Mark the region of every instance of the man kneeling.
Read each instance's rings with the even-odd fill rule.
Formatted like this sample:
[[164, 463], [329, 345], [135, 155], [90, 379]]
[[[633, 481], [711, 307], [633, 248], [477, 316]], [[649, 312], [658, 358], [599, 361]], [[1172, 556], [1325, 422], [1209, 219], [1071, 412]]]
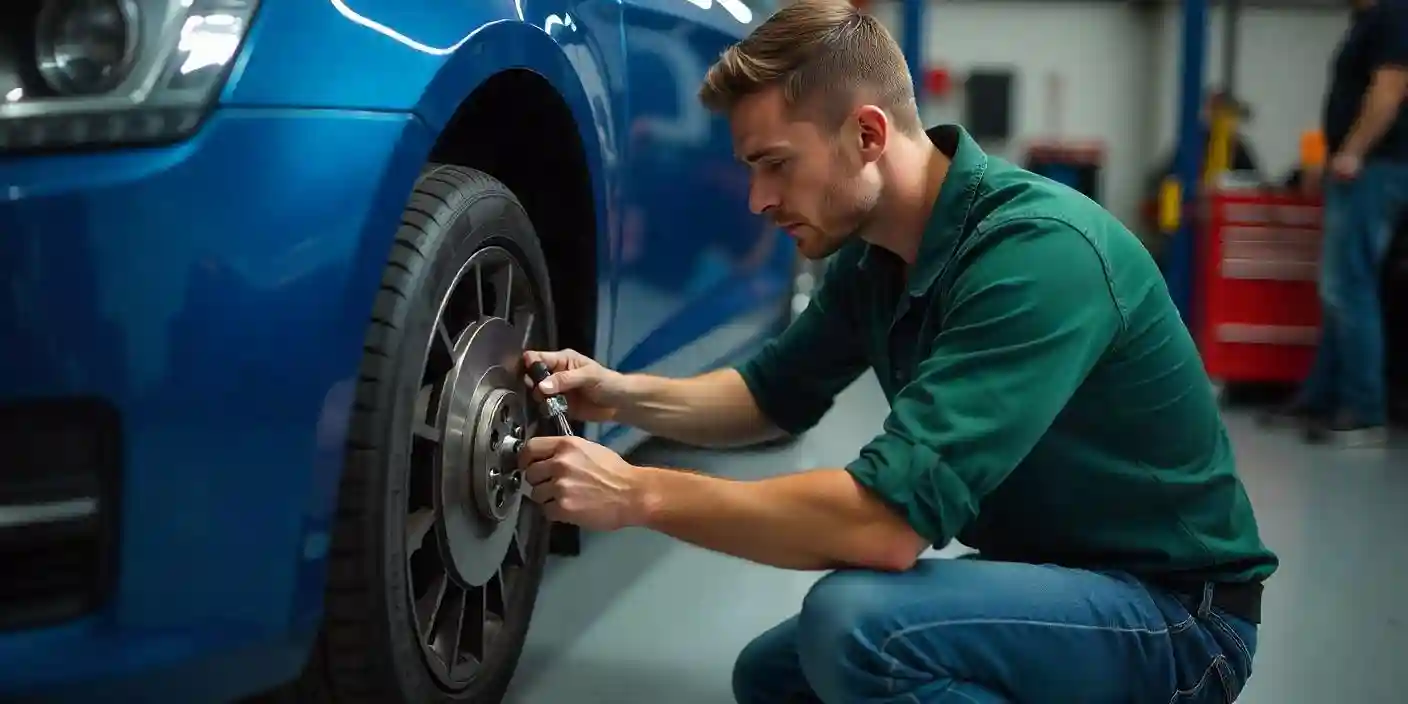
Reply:
[[[921, 127], [909, 70], [895, 41], [878, 22], [838, 0], [801, 0], [779, 11], [712, 66], [700, 95], [707, 107], [727, 115], [738, 155], [751, 171], [750, 206], [790, 232], [803, 256], [833, 261], [809, 308], [781, 336], [742, 366], [684, 380], [620, 374], [572, 352], [528, 352], [554, 370], [539, 390], [564, 393], [581, 420], [613, 419], [667, 438], [707, 446], [737, 445], [806, 430], [818, 422], [838, 394], [868, 368], [875, 372], [892, 408], [883, 430], [850, 464], [747, 482], [631, 465], [610, 450], [578, 438], [537, 438], [521, 457], [533, 495], [553, 519], [599, 529], [644, 526], [706, 548], [786, 569], [832, 570], [807, 594], [798, 614], [755, 639], [739, 657], [732, 684], [739, 704], [923, 702], [1216, 702], [1235, 700], [1252, 669], [1263, 582], [1278, 564], [1261, 539], [1209, 381], [1156, 266], [1138, 239], [1099, 206], [1074, 191], [987, 155], [959, 126]], [[922, 551], [958, 539], [980, 551], [980, 560], [918, 559]]]

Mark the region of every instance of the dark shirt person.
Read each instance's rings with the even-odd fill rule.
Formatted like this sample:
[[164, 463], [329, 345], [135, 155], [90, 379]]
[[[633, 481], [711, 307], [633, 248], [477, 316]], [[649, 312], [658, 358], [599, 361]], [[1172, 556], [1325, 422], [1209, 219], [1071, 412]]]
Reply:
[[1271, 417], [1302, 423], [1309, 439], [1347, 446], [1381, 446], [1386, 442], [1388, 408], [1383, 320], [1380, 298], [1380, 274], [1392, 237], [1408, 199], [1408, 120], [1399, 107], [1408, 91], [1408, 0], [1355, 0], [1353, 18], [1332, 61], [1331, 83], [1324, 102], [1323, 125], [1329, 159], [1328, 173], [1304, 175], [1312, 183], [1320, 183], [1324, 194], [1324, 226], [1319, 288], [1322, 306], [1322, 329], [1313, 369], [1290, 406]]

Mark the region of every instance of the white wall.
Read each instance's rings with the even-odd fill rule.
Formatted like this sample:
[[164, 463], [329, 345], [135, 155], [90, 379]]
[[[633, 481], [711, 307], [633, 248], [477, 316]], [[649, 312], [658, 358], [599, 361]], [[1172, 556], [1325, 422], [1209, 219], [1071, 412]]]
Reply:
[[[1299, 156], [1298, 139], [1301, 132], [1319, 126], [1321, 104], [1328, 80], [1330, 59], [1349, 20], [1348, 11], [1317, 9], [1281, 9], [1247, 8], [1241, 14], [1235, 84], [1238, 95], [1253, 107], [1253, 120], [1244, 128], [1266, 171], [1279, 177], [1294, 166]], [[1176, 124], [1181, 32], [1181, 16], [1176, 6], [1165, 10], [1165, 20], [1160, 28], [1166, 50], [1159, 54], [1159, 106], [1156, 113], [1159, 144], [1171, 145]], [[1211, 13], [1206, 75], [1210, 85], [1222, 81], [1222, 12], [1216, 7]]]
[[[959, 78], [969, 70], [986, 65], [1009, 65], [1017, 70], [1014, 121], [1016, 139], [1005, 145], [984, 145], [995, 153], [1018, 161], [1027, 140], [1048, 137], [1103, 140], [1107, 154], [1103, 186], [1107, 208], [1132, 224], [1150, 171], [1169, 154], [1177, 118], [1181, 25], [1181, 10], [1174, 4], [1154, 9], [1107, 1], [1081, 2], [1061, 0], [933, 0], [927, 16], [926, 60], [948, 67]], [[1341, 11], [1246, 8], [1242, 13], [1236, 90], [1253, 107], [1254, 121], [1244, 129], [1267, 171], [1278, 178], [1297, 160], [1299, 132], [1316, 125], [1331, 54], [1348, 19]], [[1207, 85], [1221, 81], [1221, 14], [1215, 7], [1210, 13]], [[924, 106], [927, 121], [962, 121], [960, 90], [953, 97]], [[874, 11], [899, 34], [897, 2], [884, 2]]]

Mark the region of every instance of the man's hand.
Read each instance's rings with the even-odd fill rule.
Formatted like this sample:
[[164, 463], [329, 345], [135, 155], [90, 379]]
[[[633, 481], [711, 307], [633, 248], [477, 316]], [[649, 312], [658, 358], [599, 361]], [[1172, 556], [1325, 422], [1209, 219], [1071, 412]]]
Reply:
[[1352, 180], [1359, 174], [1363, 158], [1392, 126], [1408, 93], [1408, 67], [1404, 67], [1402, 52], [1404, 39], [1400, 38], [1408, 28], [1408, 14], [1397, 8], [1383, 19], [1391, 23], [1391, 27], [1381, 30], [1395, 36], [1399, 55], [1375, 68], [1362, 100], [1359, 113], [1338, 151], [1331, 159], [1330, 172], [1340, 180]]
[[[609, 369], [589, 358], [572, 350], [557, 351], [526, 351], [523, 356], [526, 367], [540, 360], [552, 374], [535, 388], [538, 395], [565, 394], [572, 419], [583, 421], [612, 421], [644, 430], [651, 435], [698, 446], [737, 446], [778, 437], [781, 433], [761, 411], [738, 371], [725, 368], [687, 379], [672, 379], [639, 373], [625, 374]], [[525, 384], [533, 389], [532, 381], [525, 378]]]
[[1360, 157], [1351, 153], [1342, 152], [1333, 156], [1330, 162], [1330, 170], [1337, 179], [1347, 181], [1352, 180], [1357, 177], [1362, 167], [1362, 161]]
[[591, 422], [612, 420], [623, 397], [623, 375], [607, 368], [586, 356], [569, 349], [558, 351], [525, 351], [524, 356], [525, 367], [540, 361], [553, 373], [536, 388], [543, 395], [565, 394], [569, 412], [574, 420]]
[[543, 506], [545, 513], [551, 520], [578, 525], [590, 529], [608, 531], [641, 524], [645, 513], [643, 491], [639, 485], [639, 471], [614, 452], [600, 445], [578, 437], [542, 436], [529, 440], [520, 454], [519, 463], [531, 488], [530, 498]]

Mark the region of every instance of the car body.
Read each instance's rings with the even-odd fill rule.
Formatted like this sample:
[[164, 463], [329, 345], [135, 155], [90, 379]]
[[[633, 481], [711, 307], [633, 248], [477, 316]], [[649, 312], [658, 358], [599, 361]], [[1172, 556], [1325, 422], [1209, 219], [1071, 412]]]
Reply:
[[[6, 438], [0, 477], [0, 612], [0, 698], [44, 695], [58, 701], [223, 703], [293, 681], [307, 660], [324, 612], [330, 537], [367, 320], [408, 195], [427, 162], [457, 160], [501, 178], [522, 199], [548, 250], [563, 341], [618, 369], [684, 376], [735, 360], [779, 329], [791, 293], [796, 255], [785, 235], [747, 211], [747, 173], [733, 161], [726, 122], [700, 108], [694, 94], [709, 63], [772, 8], [756, 0], [267, 0], [205, 34], [192, 20], [162, 40], [217, 74], [181, 114], [121, 108], [125, 127], [52, 137], [65, 123], [32, 106], [13, 67], [29, 57], [0, 40], [0, 142], [0, 437]], [[142, 8], [203, 14], [208, 29], [244, 1], [134, 2]], [[590, 436], [623, 451], [642, 438], [623, 427], [591, 426]], [[33, 24], [1, 23], [0, 39], [34, 36]], [[98, 107], [88, 117], [107, 120], [120, 108]]]

